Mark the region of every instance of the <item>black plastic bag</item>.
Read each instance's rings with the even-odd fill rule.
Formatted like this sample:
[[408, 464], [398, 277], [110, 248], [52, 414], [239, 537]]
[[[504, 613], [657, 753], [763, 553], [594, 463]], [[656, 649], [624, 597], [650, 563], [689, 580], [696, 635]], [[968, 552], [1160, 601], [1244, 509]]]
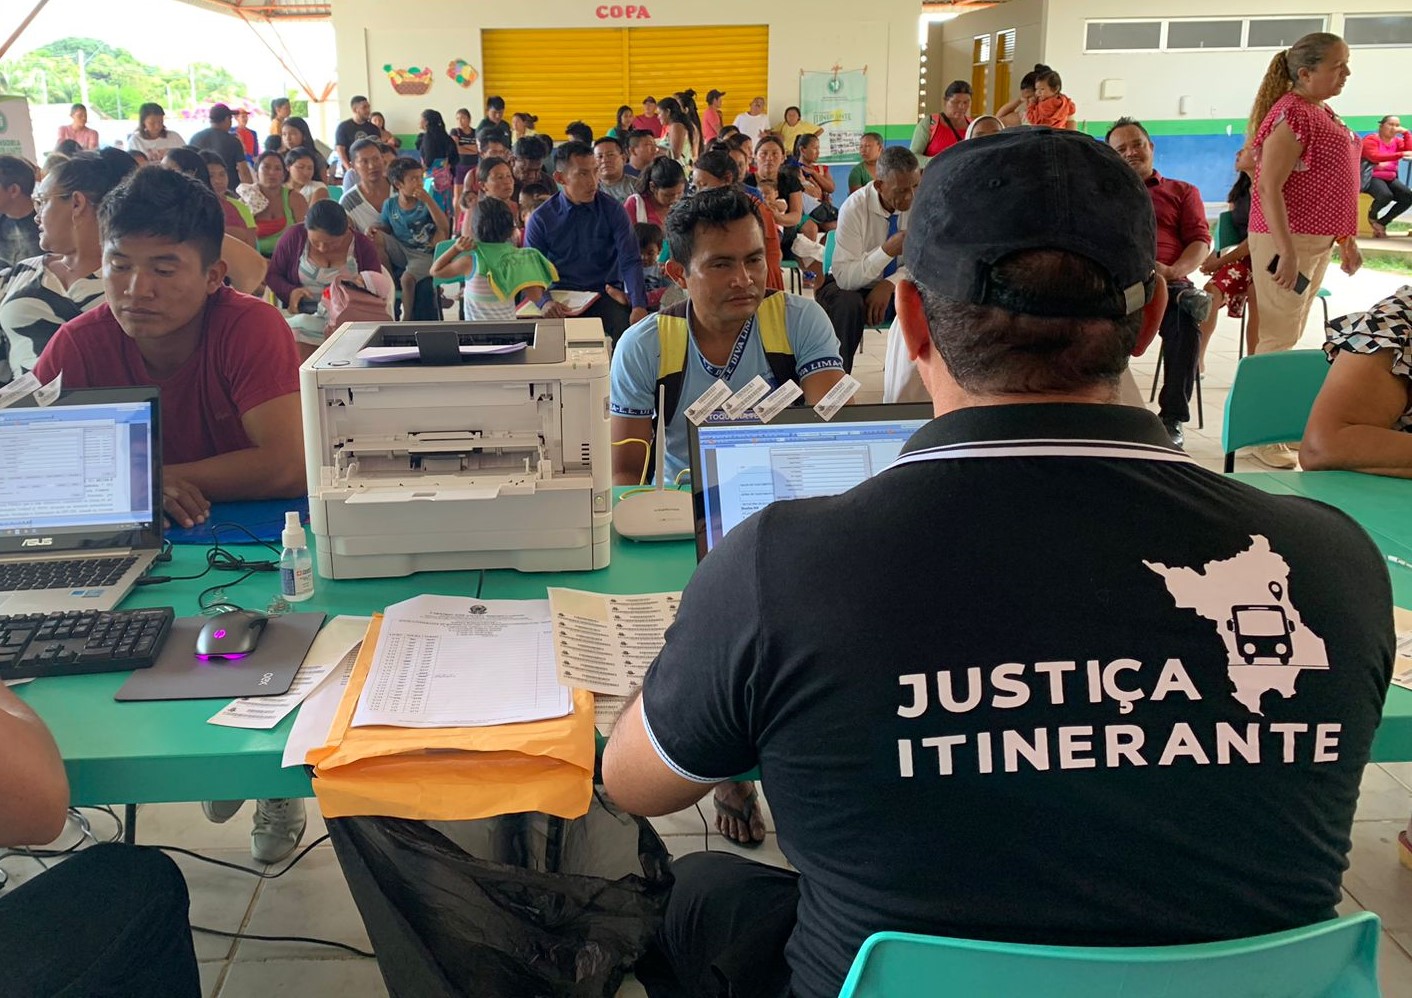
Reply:
[[371, 817], [332, 819], [327, 822], [332, 843], [376, 953], [391, 998], [548, 998], [613, 995], [659, 926], [672, 883], [668, 850], [648, 821], [625, 815], [596, 792], [588, 814], [570, 822], [540, 814], [519, 814], [468, 822], [427, 822]]

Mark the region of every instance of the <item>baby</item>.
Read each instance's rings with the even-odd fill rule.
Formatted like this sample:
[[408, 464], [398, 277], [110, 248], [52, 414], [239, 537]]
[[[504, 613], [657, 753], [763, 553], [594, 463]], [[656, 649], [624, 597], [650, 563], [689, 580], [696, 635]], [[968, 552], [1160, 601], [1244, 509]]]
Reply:
[[1048, 67], [1041, 64], [1035, 66], [1035, 84], [1034, 99], [1025, 112], [1027, 124], [1062, 129], [1071, 127], [1071, 120], [1077, 111], [1073, 101], [1062, 93], [1062, 83], [1060, 75]]

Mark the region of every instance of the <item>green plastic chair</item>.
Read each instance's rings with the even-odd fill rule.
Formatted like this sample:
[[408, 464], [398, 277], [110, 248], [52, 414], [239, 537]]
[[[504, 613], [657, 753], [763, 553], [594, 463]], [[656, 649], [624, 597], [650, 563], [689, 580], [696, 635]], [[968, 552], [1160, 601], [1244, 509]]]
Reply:
[[1301, 440], [1314, 401], [1324, 382], [1329, 365], [1323, 350], [1291, 350], [1245, 357], [1239, 361], [1232, 386], [1226, 400], [1222, 442], [1225, 458], [1224, 471], [1233, 472], [1235, 451], [1242, 447]]
[[1129, 998], [1209, 998], [1213, 996], [1301, 998], [1378, 998], [1377, 953], [1381, 928], [1377, 914], [1362, 912], [1312, 926], [1246, 939], [1191, 945], [1123, 948], [1069, 947], [1001, 943], [894, 933], [877, 933], [864, 942], [840, 993], [840, 998], [930, 998], [946, 995], [993, 998], [1033, 995], [1048, 998], [1091, 998], [1096, 995]]
[[[1234, 226], [1233, 212], [1225, 211], [1218, 216], [1214, 248], [1216, 252], [1221, 253], [1240, 242]], [[1327, 326], [1330, 319], [1328, 301], [1331, 295], [1326, 288], [1320, 287], [1316, 292], [1316, 297], [1322, 306], [1325, 326]], [[1238, 357], [1244, 357], [1246, 344], [1246, 316], [1242, 314], [1238, 344]]]
[[825, 234], [824, 251], [822, 263], [823, 274], [826, 275], [830, 272], [835, 248], [835, 230], [828, 230]]
[[1214, 248], [1217, 253], [1221, 253], [1241, 242], [1235, 227], [1233, 213], [1229, 210], [1219, 213]]

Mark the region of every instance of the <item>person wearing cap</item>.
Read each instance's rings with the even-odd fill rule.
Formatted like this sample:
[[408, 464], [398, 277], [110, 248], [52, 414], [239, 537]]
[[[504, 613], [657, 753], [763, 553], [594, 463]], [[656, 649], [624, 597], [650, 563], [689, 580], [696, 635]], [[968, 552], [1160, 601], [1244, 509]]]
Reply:
[[656, 100], [651, 96], [647, 96], [642, 100], [643, 113], [633, 118], [631, 125], [632, 129], [650, 132], [655, 140], [662, 137], [665, 127], [658, 117], [658, 108]]
[[231, 131], [241, 142], [247, 165], [252, 164], [256, 155], [260, 152], [259, 138], [255, 132], [248, 128], [249, 112], [247, 108], [235, 108], [233, 112], [234, 124]]
[[847, 197], [840, 211], [829, 272], [815, 297], [828, 315], [838, 336], [845, 371], [850, 372], [865, 327], [889, 324], [894, 314], [893, 293], [897, 282], [907, 277], [901, 260], [911, 205], [921, 177], [917, 156], [903, 146], [884, 148], [876, 167], [876, 179]]
[[701, 117], [702, 139], [702, 146], [716, 138], [723, 127], [722, 114], [722, 99], [725, 95], [724, 91], [712, 89], [707, 92], [706, 100], [707, 106]]
[[936, 413], [873, 477], [842, 495], [772, 503], [730, 531], [697, 568], [658, 657], [615, 727], [603, 758], [604, 791], [627, 812], [657, 816], [687, 808], [721, 777], [759, 766], [787, 870], [717, 850], [678, 857], [663, 926], [636, 972], [650, 994], [718, 994], [834, 998], [863, 940], [884, 930], [1023, 943], [1102, 946], [1170, 945], [1249, 937], [1334, 918], [1357, 797], [1396, 653], [1387, 570], [1367, 534], [1339, 510], [1296, 497], [1267, 494], [1204, 469], [1172, 445], [1154, 413], [1114, 402], [1129, 357], [1151, 344], [1166, 308], [1151, 196], [1114, 151], [1076, 131], [1027, 128], [957, 145], [927, 168], [912, 212], [896, 299], [901, 328]]
[[189, 143], [191, 147], [216, 153], [225, 162], [227, 170], [227, 190], [233, 193], [239, 183], [253, 183], [254, 179], [245, 157], [245, 147], [239, 137], [231, 132], [233, 115], [230, 107], [222, 103], [212, 105], [208, 113], [210, 125], [192, 135]]
[[1163, 382], [1158, 398], [1160, 419], [1175, 446], [1184, 444], [1183, 424], [1191, 419], [1189, 405], [1197, 377], [1201, 337], [1200, 324], [1210, 311], [1210, 298], [1194, 286], [1190, 278], [1210, 254], [1211, 236], [1200, 191], [1195, 185], [1160, 175], [1153, 166], [1153, 143], [1145, 127], [1136, 119], [1121, 117], [1109, 128], [1105, 140], [1140, 177], [1152, 200], [1156, 219], [1157, 273], [1168, 284], [1168, 304], [1160, 330], [1162, 340]]

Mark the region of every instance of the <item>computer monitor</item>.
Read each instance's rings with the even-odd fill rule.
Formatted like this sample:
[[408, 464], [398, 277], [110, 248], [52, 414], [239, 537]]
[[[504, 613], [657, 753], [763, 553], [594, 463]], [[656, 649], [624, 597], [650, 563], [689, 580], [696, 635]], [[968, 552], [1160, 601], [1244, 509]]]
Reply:
[[788, 408], [767, 425], [756, 421], [710, 422], [688, 428], [698, 558], [705, 556], [734, 526], [773, 501], [842, 494], [892, 463], [912, 434], [932, 418], [931, 404], [877, 404], [846, 406], [830, 421], [824, 421], [810, 408]]
[[44, 554], [111, 547], [147, 548], [160, 545], [162, 524], [161, 445], [157, 406], [158, 389], [153, 387], [70, 391], [49, 407], [17, 406], [0, 410], [0, 554]]

